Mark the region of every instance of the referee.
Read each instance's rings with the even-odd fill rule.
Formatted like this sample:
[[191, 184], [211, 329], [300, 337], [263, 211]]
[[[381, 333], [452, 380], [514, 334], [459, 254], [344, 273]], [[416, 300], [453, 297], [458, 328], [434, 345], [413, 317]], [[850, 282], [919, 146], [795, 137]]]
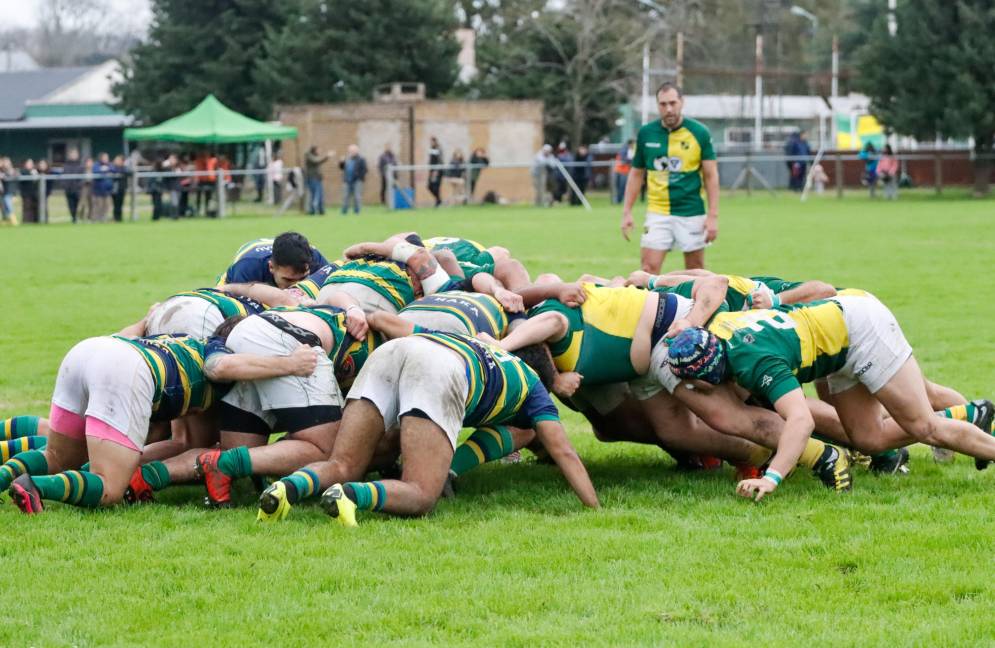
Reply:
[[[648, 175], [647, 197], [648, 201], [644, 230], [641, 240], [641, 270], [658, 275], [668, 251], [679, 248], [683, 253], [687, 270], [705, 268], [704, 248], [718, 237], [719, 180], [717, 164], [710, 133], [702, 123], [682, 116], [683, 98], [681, 90], [675, 83], [667, 82], [659, 87], [656, 96], [661, 119], [646, 124], [639, 130], [635, 152], [625, 190], [621, 228], [623, 237], [628, 241], [633, 227], [632, 208]], [[703, 183], [708, 204], [707, 213], [702, 195]]]

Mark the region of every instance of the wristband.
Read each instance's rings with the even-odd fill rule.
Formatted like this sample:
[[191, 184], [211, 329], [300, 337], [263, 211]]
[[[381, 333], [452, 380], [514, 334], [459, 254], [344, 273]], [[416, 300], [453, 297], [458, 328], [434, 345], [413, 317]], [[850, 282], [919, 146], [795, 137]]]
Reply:
[[423, 249], [406, 241], [404, 241], [395, 245], [391, 253], [391, 257], [393, 260], [405, 263], [409, 260], [412, 255]]
[[772, 307], [777, 307], [781, 305], [781, 300], [778, 294], [774, 294], [771, 299], [772, 301]]
[[647, 283], [647, 286], [648, 290], [654, 290], [655, 288], [657, 277], [656, 275], [651, 275]]
[[768, 468], [762, 478], [772, 482], [775, 486], [779, 486], [783, 479], [783, 476], [775, 470]]
[[438, 266], [431, 277], [421, 280], [424, 295], [427, 296], [436, 293], [450, 281], [450, 275], [440, 266]]

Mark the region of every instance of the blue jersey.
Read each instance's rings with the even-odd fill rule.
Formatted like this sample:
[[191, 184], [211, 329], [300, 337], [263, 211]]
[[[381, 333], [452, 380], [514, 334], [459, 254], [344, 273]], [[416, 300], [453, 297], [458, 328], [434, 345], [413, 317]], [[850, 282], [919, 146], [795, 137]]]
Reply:
[[[275, 280], [269, 268], [269, 262], [272, 256], [273, 239], [257, 239], [242, 246], [236, 254], [234, 262], [219, 279], [218, 287], [233, 283], [249, 283], [256, 282], [275, 285]], [[315, 272], [330, 264], [317, 249], [311, 246], [312, 255], [309, 264], [309, 272]]]

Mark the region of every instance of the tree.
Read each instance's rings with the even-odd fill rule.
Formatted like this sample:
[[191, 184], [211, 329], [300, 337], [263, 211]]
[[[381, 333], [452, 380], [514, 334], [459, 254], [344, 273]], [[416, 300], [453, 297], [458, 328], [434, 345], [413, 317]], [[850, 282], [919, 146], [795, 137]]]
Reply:
[[613, 127], [619, 105], [627, 101], [639, 68], [638, 62], [643, 42], [653, 36], [640, 19], [643, 15], [636, 3], [619, 0], [570, 0], [558, 8], [535, 9], [528, 15], [503, 16], [480, 34], [477, 53], [478, 78], [470, 87], [471, 95], [492, 98], [539, 98], [544, 100], [547, 136], [552, 140], [567, 138], [574, 146], [591, 141], [609, 132]]
[[904, 0], [897, 9], [897, 34], [889, 36], [883, 16], [875, 22], [873, 38], [859, 51], [860, 87], [872, 100], [872, 111], [888, 128], [923, 139], [931, 139], [938, 135], [957, 138], [973, 137], [975, 142], [974, 185], [976, 195], [988, 194], [995, 134], [995, 77], [992, 66], [995, 59], [995, 7], [990, 0], [952, 0], [948, 3], [928, 0]]
[[370, 0], [360, 3], [349, 0], [303, 0], [282, 28], [269, 31], [263, 54], [253, 78], [258, 89], [260, 103], [295, 103], [369, 100], [375, 87], [384, 83], [402, 81], [425, 83], [427, 96], [435, 97], [448, 91], [456, 81], [458, 72], [457, 57], [460, 48], [453, 34], [458, 24], [452, 2], [441, 0]]
[[268, 31], [281, 29], [286, 19], [288, 3], [265, 0], [153, 0], [153, 17], [147, 41], [132, 49], [130, 59], [124, 67], [124, 81], [114, 88], [123, 109], [147, 121], [158, 122], [190, 109], [210, 93], [235, 110], [263, 119], [270, 118], [271, 104], [259, 95], [254, 85], [253, 72], [264, 53], [264, 44]]

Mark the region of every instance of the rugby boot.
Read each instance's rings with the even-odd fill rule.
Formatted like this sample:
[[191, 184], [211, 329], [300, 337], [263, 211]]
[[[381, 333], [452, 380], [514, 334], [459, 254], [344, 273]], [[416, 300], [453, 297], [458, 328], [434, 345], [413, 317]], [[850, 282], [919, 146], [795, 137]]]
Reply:
[[24, 474], [14, 480], [9, 489], [9, 493], [14, 503], [23, 513], [31, 515], [42, 512], [44, 508], [40, 494], [30, 475]]
[[154, 501], [154, 492], [152, 488], [145, 479], [143, 475], [141, 466], [137, 467], [130, 480], [123, 497], [124, 501], [129, 504], [149, 503]]
[[231, 490], [232, 478], [221, 472], [217, 465], [222, 450], [213, 449], [202, 453], [196, 458], [195, 471], [197, 476], [203, 479], [207, 492], [205, 502], [208, 506], [216, 508], [231, 507]]
[[358, 526], [356, 519], [356, 512], [357, 508], [355, 503], [347, 497], [341, 484], [334, 484], [325, 491], [321, 498], [321, 505], [327, 514], [334, 518], [344, 527], [354, 527]]
[[851, 463], [845, 451], [831, 444], [826, 444], [824, 452], [813, 468], [813, 472], [826, 487], [838, 492], [849, 491], [852, 487]]
[[[974, 424], [987, 434], [993, 434], [992, 426], [995, 419], [995, 406], [990, 400], [984, 399], [979, 399], [970, 402], [978, 409], [978, 416]], [[975, 466], [977, 470], [983, 470], [987, 468], [990, 463], [990, 460], [975, 459]]]
[[259, 508], [257, 514], [257, 520], [264, 522], [274, 522], [284, 520], [292, 507], [287, 497], [287, 493], [286, 484], [282, 481], [276, 481], [264, 490], [259, 499]]
[[892, 451], [873, 456], [870, 463], [870, 470], [874, 473], [879, 475], [902, 474], [909, 474], [908, 464], [910, 457], [908, 449], [903, 447]]

